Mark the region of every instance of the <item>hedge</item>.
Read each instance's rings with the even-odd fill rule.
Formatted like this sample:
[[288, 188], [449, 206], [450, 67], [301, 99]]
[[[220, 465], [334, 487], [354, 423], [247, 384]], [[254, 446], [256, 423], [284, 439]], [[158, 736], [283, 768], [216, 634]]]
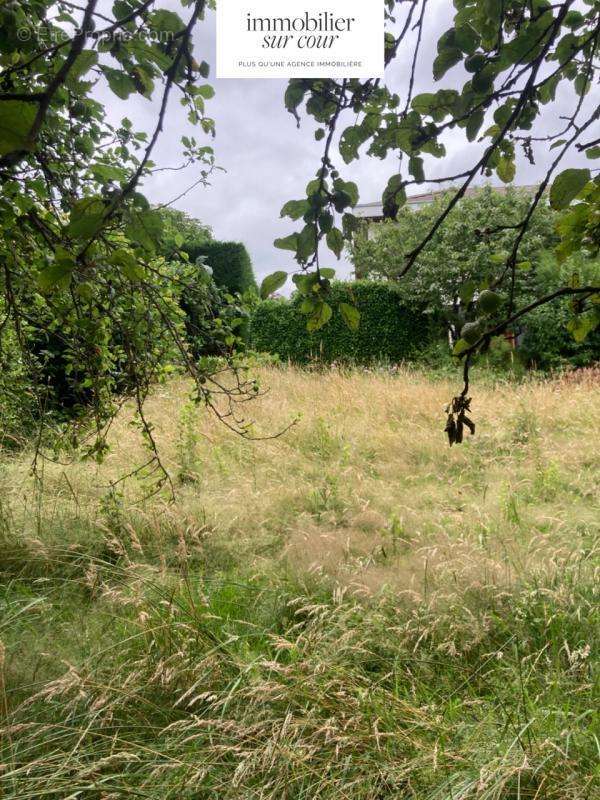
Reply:
[[193, 262], [200, 256], [205, 256], [207, 265], [212, 269], [213, 279], [218, 286], [228, 289], [230, 292], [242, 294], [249, 289], [257, 289], [250, 256], [243, 243], [210, 241], [198, 246], [184, 248]]
[[572, 315], [567, 301], [555, 302], [538, 308], [526, 316], [523, 322], [524, 331], [519, 349], [520, 356], [526, 366], [544, 370], [558, 369], [566, 365], [576, 368], [589, 366], [600, 361], [600, 329], [590, 332], [583, 342], [577, 343], [566, 327]]
[[[401, 302], [397, 291], [391, 284], [369, 281], [358, 281], [351, 283], [336, 282], [332, 286], [328, 301], [334, 310], [334, 315], [328, 324], [318, 332], [309, 335], [306, 329], [306, 318], [298, 311], [302, 298], [296, 295], [290, 300], [268, 300], [259, 304], [253, 312], [250, 324], [250, 341], [255, 350], [279, 355], [281, 359], [301, 364], [316, 360], [327, 363], [336, 362], [367, 364], [378, 362], [396, 363], [416, 358], [420, 351], [442, 335], [441, 328], [431, 316], [423, 313], [421, 309], [409, 308]], [[337, 310], [340, 301], [356, 305], [362, 315], [358, 331], [350, 331]]]

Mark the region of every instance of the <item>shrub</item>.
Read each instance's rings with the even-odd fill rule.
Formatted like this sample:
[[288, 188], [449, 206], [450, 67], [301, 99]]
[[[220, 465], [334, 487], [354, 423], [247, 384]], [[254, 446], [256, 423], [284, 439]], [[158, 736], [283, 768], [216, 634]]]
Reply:
[[[249, 314], [239, 297], [231, 298], [223, 288], [218, 286], [206, 270], [199, 264], [195, 265], [196, 275], [194, 286], [185, 291], [181, 296], [180, 304], [185, 316], [185, 325], [187, 337], [194, 358], [223, 355], [225, 350], [240, 344], [236, 337], [246, 342], [245, 329]], [[215, 320], [220, 320], [216, 326]]]
[[217, 285], [226, 288], [231, 292], [242, 294], [248, 290], [258, 290], [254, 275], [251, 260], [247, 250], [242, 243], [210, 241], [198, 246], [184, 246], [184, 250], [189, 254], [191, 260], [195, 261], [199, 256], [205, 256], [207, 265], [212, 269], [213, 279]]
[[[306, 319], [300, 312], [301, 296], [295, 296], [290, 300], [269, 300], [257, 305], [251, 319], [251, 342], [255, 350], [277, 354], [283, 359], [302, 364], [317, 359], [326, 363], [343, 362], [366, 364], [378, 361], [398, 362], [416, 358], [419, 352], [440, 335], [440, 328], [435, 319], [416, 308], [410, 308], [402, 303], [397, 290], [390, 284], [366, 281], [359, 281], [352, 283], [334, 282], [328, 301], [335, 311], [331, 321], [319, 331], [309, 334], [306, 329]], [[340, 302], [352, 303], [361, 313], [360, 325], [357, 331], [350, 330], [336, 310]]]
[[19, 446], [23, 443], [27, 434], [31, 431], [34, 412], [34, 403], [31, 388], [31, 382], [12, 329], [4, 329], [0, 334], [0, 450]]
[[573, 367], [584, 367], [600, 360], [600, 330], [592, 331], [582, 343], [577, 343], [566, 327], [569, 320], [572, 316], [567, 302], [556, 302], [538, 308], [527, 316], [524, 325], [524, 332], [519, 352], [523, 360], [528, 366], [543, 370], [557, 369], [569, 365]]

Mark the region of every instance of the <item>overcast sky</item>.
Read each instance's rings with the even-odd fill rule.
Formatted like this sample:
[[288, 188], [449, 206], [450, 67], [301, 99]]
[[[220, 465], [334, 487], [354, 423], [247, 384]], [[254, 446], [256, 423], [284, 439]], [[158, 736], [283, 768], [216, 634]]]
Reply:
[[[286, 200], [303, 198], [306, 184], [314, 177], [322, 154], [322, 144], [314, 140], [315, 121], [305, 118], [299, 131], [293, 118], [284, 108], [283, 97], [287, 82], [273, 79], [215, 80], [215, 15], [210, 11], [196, 36], [197, 59], [211, 63], [211, 81], [217, 96], [207, 104], [207, 113], [216, 120], [217, 136], [213, 143], [218, 163], [227, 171], [214, 173], [210, 188], [198, 187], [173, 205], [211, 226], [216, 238], [244, 242], [251, 254], [258, 280], [276, 269], [295, 270], [295, 263], [290, 254], [272, 247], [274, 239], [291, 233], [297, 226], [290, 219], [280, 219], [280, 210]], [[415, 93], [443, 88], [460, 88], [465, 79], [460, 66], [450, 70], [438, 85], [431, 80], [431, 65], [439, 36], [450, 26], [454, 12], [452, 0], [430, 0]], [[394, 169], [394, 160], [386, 162], [363, 156], [350, 166], [341, 165], [342, 176], [358, 183], [361, 203], [379, 200], [384, 186]], [[185, 112], [174, 95], [168, 111], [164, 132], [152, 158], [160, 167], [180, 164], [180, 136], [191, 133]], [[445, 139], [448, 155], [442, 161], [426, 158], [426, 173], [430, 177], [453, 174], [473, 164], [482, 146], [467, 143], [463, 131], [455, 131]], [[153, 203], [169, 202], [197, 180], [200, 167], [191, 167], [184, 171], [159, 173], [145, 184], [146, 194]], [[126, 114], [139, 129], [152, 130], [156, 117], [158, 98], [149, 101], [137, 95], [122, 104], [112, 95], [107, 95], [111, 115], [116, 121]], [[541, 145], [536, 152], [537, 166], [532, 166], [520, 155], [518, 162], [516, 184], [530, 184], [538, 181], [555, 152]], [[405, 96], [409, 66], [405, 58], [393, 63], [386, 76], [387, 83]], [[564, 112], [573, 106], [574, 94], [570, 85], [562, 88], [557, 103]], [[331, 253], [327, 265], [337, 266], [339, 276], [349, 276], [351, 267], [344, 258], [337, 265]], [[543, 133], [556, 132], [556, 111], [555, 107]], [[599, 94], [596, 86], [585, 101], [590, 108], [598, 104]], [[585, 162], [585, 158], [574, 154], [563, 165], [569, 166]], [[411, 187], [413, 194], [430, 188], [424, 184], [420, 187]], [[599, 134], [590, 130], [588, 140]]]

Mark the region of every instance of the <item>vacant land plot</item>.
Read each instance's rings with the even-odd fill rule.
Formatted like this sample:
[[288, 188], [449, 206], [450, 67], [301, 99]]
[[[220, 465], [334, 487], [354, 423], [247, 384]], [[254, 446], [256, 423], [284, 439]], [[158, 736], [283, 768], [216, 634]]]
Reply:
[[598, 681], [600, 536], [600, 387], [595, 380], [484, 384], [473, 388], [477, 436], [450, 450], [443, 437], [444, 407], [456, 386], [420, 373], [315, 373], [269, 368], [261, 376], [268, 393], [246, 409], [258, 435], [274, 435], [295, 422], [285, 435], [263, 441], [244, 442], [187, 401], [185, 383], [173, 381], [157, 389], [146, 409], [176, 487], [175, 503], [160, 495], [145, 501], [139, 478], [110, 485], [147, 458], [126, 409], [111, 431], [112, 451], [103, 465], [42, 463], [37, 479], [29, 475], [30, 455], [0, 462], [2, 772], [0, 790], [3, 798], [126, 798], [311, 800], [318, 798], [451, 800], [597, 800], [600, 796], [600, 734]]

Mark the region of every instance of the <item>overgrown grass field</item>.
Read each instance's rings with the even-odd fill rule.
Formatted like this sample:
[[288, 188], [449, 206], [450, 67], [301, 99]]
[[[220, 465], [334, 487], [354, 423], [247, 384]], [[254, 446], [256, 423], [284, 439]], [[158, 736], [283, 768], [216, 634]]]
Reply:
[[444, 408], [456, 385], [421, 373], [315, 373], [270, 368], [261, 372], [268, 393], [246, 409], [260, 435], [275, 435], [295, 420], [287, 434], [266, 441], [244, 442], [186, 400], [186, 384], [175, 380], [158, 388], [146, 408], [176, 487], [175, 503], [162, 494], [145, 501], [137, 478], [109, 486], [147, 458], [126, 408], [111, 431], [112, 451], [103, 465], [41, 462], [37, 478], [30, 475], [31, 453], [3, 458], [0, 469], [1, 798], [225, 800], [598, 800], [600, 796], [600, 736], [598, 650], [600, 643], [600, 384], [598, 378], [479, 384], [473, 388], [477, 436], [450, 450], [443, 439]]

